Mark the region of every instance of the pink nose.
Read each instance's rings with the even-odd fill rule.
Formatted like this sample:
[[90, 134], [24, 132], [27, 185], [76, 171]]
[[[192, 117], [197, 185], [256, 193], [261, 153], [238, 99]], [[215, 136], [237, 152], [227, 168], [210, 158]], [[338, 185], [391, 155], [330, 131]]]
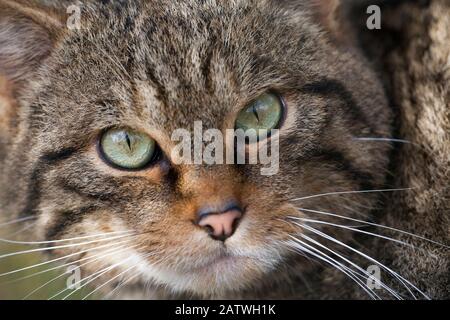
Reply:
[[208, 232], [214, 239], [224, 241], [231, 236], [234, 232], [237, 226], [238, 222], [242, 216], [242, 210], [235, 208], [221, 213], [209, 213], [201, 215], [201, 216], [198, 222], [198, 226], [205, 228]]

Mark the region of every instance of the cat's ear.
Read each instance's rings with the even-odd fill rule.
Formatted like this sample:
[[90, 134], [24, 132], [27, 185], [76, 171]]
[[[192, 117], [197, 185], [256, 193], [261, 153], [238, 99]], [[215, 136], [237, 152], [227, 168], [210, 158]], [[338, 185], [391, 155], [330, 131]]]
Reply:
[[57, 13], [55, 9], [37, 5], [37, 1], [15, 0], [0, 0], [0, 76], [3, 80], [8, 82], [10, 86], [17, 89], [22, 86], [39, 66], [45, 58], [49, 56], [57, 40], [64, 30], [64, 16]]
[[353, 41], [352, 35], [350, 31], [350, 25], [348, 19], [348, 6], [345, 5], [344, 0], [308, 0], [314, 20], [327, 32], [332, 40], [338, 44], [344, 45], [349, 44]]
[[352, 32], [351, 24], [349, 20], [350, 13], [355, 1], [345, 0], [273, 0], [277, 5], [281, 5], [286, 9], [294, 12], [297, 10], [308, 13], [313, 22], [326, 32], [329, 39], [336, 44], [346, 46], [355, 42], [354, 36]]
[[328, 29], [332, 30], [336, 28], [336, 25], [339, 19], [338, 16], [339, 9], [341, 4], [341, 0], [310, 0], [311, 9], [315, 18], [320, 24], [324, 26]]

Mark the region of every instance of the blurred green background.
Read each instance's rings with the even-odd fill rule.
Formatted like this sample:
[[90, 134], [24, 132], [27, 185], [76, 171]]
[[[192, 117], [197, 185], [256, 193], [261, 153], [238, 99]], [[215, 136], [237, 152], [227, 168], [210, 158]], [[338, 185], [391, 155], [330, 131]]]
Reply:
[[[96, 288], [88, 285], [78, 290], [68, 289], [68, 284], [76, 282], [73, 272], [68, 271], [69, 266], [61, 266], [65, 264], [61, 259], [59, 264], [55, 263], [47, 263], [40, 266], [29, 268], [28, 267], [44, 263], [50, 259], [39, 252], [35, 252], [19, 254], [13, 254], [22, 251], [27, 251], [39, 248], [39, 245], [23, 245], [13, 244], [0, 240], [0, 300], [21, 299], [46, 300], [53, 296], [53, 299], [62, 299], [69, 294], [73, 294], [66, 299], [82, 299]], [[19, 240], [15, 237], [8, 236], [14, 233], [10, 227], [0, 227], [8, 230], [0, 230], [0, 239]], [[102, 297], [95, 293], [87, 299], [101, 299]], [[22, 269], [27, 268], [26, 270], [9, 274], [4, 274], [16, 270]]]

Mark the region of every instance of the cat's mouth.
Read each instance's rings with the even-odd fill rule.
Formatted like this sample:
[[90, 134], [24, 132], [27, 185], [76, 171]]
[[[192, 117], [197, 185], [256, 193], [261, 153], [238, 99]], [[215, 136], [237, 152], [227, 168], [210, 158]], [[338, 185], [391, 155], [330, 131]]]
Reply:
[[254, 258], [246, 256], [241, 256], [225, 253], [219, 256], [212, 259], [207, 262], [202, 264], [199, 266], [195, 266], [189, 271], [191, 272], [200, 274], [205, 273], [218, 273], [231, 272], [236, 269], [248, 264], [255, 263], [257, 262]]

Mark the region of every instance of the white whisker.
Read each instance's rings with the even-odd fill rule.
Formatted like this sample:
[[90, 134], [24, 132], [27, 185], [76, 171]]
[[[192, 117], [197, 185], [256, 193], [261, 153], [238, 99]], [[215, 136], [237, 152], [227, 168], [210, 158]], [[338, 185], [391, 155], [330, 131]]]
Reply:
[[300, 241], [294, 237], [291, 237], [295, 240], [293, 241], [285, 243], [297, 249], [301, 252], [307, 253], [330, 265], [334, 267], [338, 270], [346, 275], [365, 291], [372, 299], [379, 299], [379, 297], [359, 279], [355, 275], [354, 271], [350, 269], [341, 263], [330, 257], [324, 253], [319, 250], [314, 248], [316, 250], [310, 250], [304, 246], [297, 242]]
[[308, 199], [326, 196], [335, 195], [355, 194], [368, 193], [374, 193], [389, 192], [404, 191], [411, 190], [414, 188], [400, 188], [396, 189], [388, 189], [368, 190], [364, 190], [346, 191], [330, 192], [319, 194], [312, 195], [293, 199], [289, 200], [293, 202], [296, 201], [300, 201]]
[[358, 138], [353, 138], [353, 140], [362, 141], [368, 141], [387, 142], [401, 143], [408, 144], [412, 144], [412, 142], [408, 141], [409, 140], [390, 138], [386, 138], [380, 137], [376, 138], [368, 137], [360, 137]]
[[32, 242], [28, 241], [19, 241], [0, 238], [0, 242], [8, 243], [13, 244], [28, 244], [26, 245], [46, 244], [57, 243], [66, 242], [78, 240], [82, 240], [92, 238], [99, 237], [107, 235], [120, 234], [129, 233], [133, 233], [133, 231], [113, 231], [115, 232], [111, 232], [99, 234], [89, 235], [71, 238], [59, 239], [55, 240], [41, 241], [36, 241]]
[[[76, 287], [85, 281], [95, 276], [94, 280], [99, 277], [95, 277], [96, 275], [100, 274], [100, 276], [105, 273], [103, 271], [107, 270], [108, 271], [120, 264], [121, 263], [117, 263], [116, 264], [104, 268], [99, 270], [88, 276], [82, 279], [81, 279], [73, 284], [73, 287]], [[69, 288], [65, 288], [48, 298], [48, 300], [51, 300], [56, 297], [67, 291], [72, 290]], [[83, 287], [84, 287], [84, 284], [78, 288], [68, 295], [63, 298], [63, 300]], [[130, 256], [129, 258], [122, 261], [120, 262], [125, 264], [126, 260], [128, 260], [132, 258]], [[87, 283], [86, 284], [90, 283], [90, 281]]]
[[[138, 263], [128, 268], [121, 272], [117, 275], [113, 277], [101, 285], [97, 287], [92, 291], [82, 298], [82, 300], [85, 300], [90, 296], [105, 286], [109, 283], [113, 281], [127, 272], [135, 268], [140, 264]], [[146, 257], [148, 256], [144, 256], [144, 258]]]
[[[124, 264], [125, 263], [129, 260], [133, 258], [133, 256], [132, 256], [125, 259], [118, 263], [112, 265], [108, 267], [101, 270], [100, 269], [100, 273], [96, 276], [91, 279], [83, 284], [78, 288], [64, 297], [63, 296], [62, 300], [65, 300], [79, 290], [87, 285], [100, 277], [110, 271], [119, 266]], [[79, 283], [84, 280], [88, 278], [82, 279]], [[94, 274], [89, 277], [91, 277], [96, 274], [94, 272]], [[147, 255], [146, 256], [146, 257], [150, 255], [151, 255], [151, 253]], [[143, 248], [143, 247], [144, 246], [140, 247]]]
[[353, 231], [359, 233], [365, 234], [384, 239], [398, 243], [415, 249], [419, 249], [415, 246], [400, 240], [377, 234], [362, 230], [356, 229], [348, 226], [327, 222], [318, 220], [303, 218], [293, 217], [289, 217], [296, 220], [301, 220], [301, 221], [313, 223], [326, 225]]
[[[122, 246], [116, 247], [110, 250], [106, 250], [106, 251], [96, 255], [73, 262], [67, 264], [63, 266], [59, 266], [59, 268], [66, 266], [69, 266], [80, 262], [84, 260], [90, 260], [78, 266], [80, 268], [91, 263], [99, 260], [107, 256], [113, 255], [125, 250], [127, 250], [137, 246], [136, 244], [135, 246], [127, 247]], [[65, 272], [60, 275], [52, 279], [35, 289], [25, 296], [25, 297], [21, 299], [24, 300], [31, 296], [31, 295], [35, 293], [49, 284], [57, 280], [67, 274], [67, 272]]]
[[301, 237], [308, 241], [309, 241], [326, 250], [340, 258], [354, 267], [365, 275], [365, 279], [372, 279], [390, 293], [397, 299], [402, 300], [403, 298], [396, 292], [380, 280], [371, 276], [368, 272], [353, 262], [337, 252], [334, 251], [308, 236], [302, 234]]
[[106, 295], [101, 299], [103, 300], [107, 300], [111, 297], [119, 290], [124, 287], [127, 283], [131, 281], [140, 275], [139, 271], [138, 273], [134, 274], [130, 277], [124, 280], [111, 291]]
[[405, 231], [391, 227], [378, 224], [358, 219], [344, 216], [333, 213], [323, 211], [307, 209], [303, 208], [297, 208], [302, 211], [320, 214], [339, 218], [351, 221], [363, 223], [368, 225], [377, 227], [397, 232], [416, 238], [435, 244], [441, 246], [448, 248], [450, 248], [450, 246], [440, 243], [422, 236], [418, 235]]
[[[139, 262], [124, 271], [115, 276], [95, 289], [83, 298], [82, 300], [84, 300], [100, 289], [106, 285], [124, 274], [129, 271], [138, 266], [141, 262]], [[106, 299], [106, 297], [110, 295], [119, 288], [123, 286], [125, 283], [138, 276], [139, 276], [139, 273], [128, 279], [127, 280], [113, 290], [106, 296], [103, 298]], [[150, 256], [155, 255], [155, 253], [150, 253], [148, 254], [143, 256], [143, 260], [144, 259]], [[165, 260], [163, 259], [159, 259], [158, 263]], [[166, 259], [172, 256], [173, 255], [169, 255]]]
[[12, 237], [20, 234], [34, 227], [38, 222], [39, 221], [33, 221], [35, 222], [28, 223], [23, 227], [18, 230], [15, 231], [11, 233], [6, 235], [8, 237]]
[[29, 253], [39, 252], [44, 251], [57, 249], [73, 247], [94, 243], [113, 240], [127, 237], [131, 237], [135, 235], [123, 235], [121, 236], [116, 236], [108, 238], [79, 243], [57, 246], [48, 247], [44, 248], [39, 248], [21, 251], [0, 255], [0, 259], [13, 256]]
[[378, 265], [387, 271], [400, 281], [411, 294], [414, 298], [415, 297], [410, 288], [406, 284], [410, 286], [422, 295], [425, 299], [430, 299], [429, 297], [413, 284], [409, 281], [391, 269], [375, 259], [352, 247], [316, 229], [306, 225], [302, 225], [302, 227], [324, 238], [342, 246], [352, 251], [374, 263]]
[[38, 218], [34, 216], [29, 216], [27, 217], [21, 218], [12, 220], [5, 222], [0, 223], [0, 227], [6, 226], [8, 225], [15, 224], [20, 222], [32, 220]]
[[48, 261], [46, 261], [36, 264], [18, 269], [10, 271], [0, 274], [0, 278], [1, 277], [9, 275], [23, 271], [38, 267], [44, 265], [52, 263], [72, 257], [78, 255], [92, 251], [115, 245], [123, 244], [124, 243], [132, 241], [130, 240], [124, 240], [116, 243], [108, 243], [108, 244], [92, 248], [83, 250], [78, 252], [72, 253], [68, 255], [61, 257], [56, 258]]
[[[128, 282], [140, 275], [139, 271], [138, 273], [127, 279], [120, 284], [104, 297], [103, 298], [102, 300], [106, 300], [109, 296], [112, 296], [114, 292], [115, 292], [125, 285]], [[133, 268], [139, 265], [140, 263], [140, 262], [126, 270], [108, 281], [99, 287], [97, 287], [94, 291], [90, 293], [82, 299], [84, 300], [95, 292], [99, 290], [99, 289], [123, 274]], [[152, 264], [154, 264], [161, 263], [159, 262], [164, 261], [173, 256], [174, 255], [170, 255], [165, 258], [158, 259], [157, 261]], [[143, 256], [144, 259], [152, 255], [156, 255], [156, 253], [151, 253]]]

